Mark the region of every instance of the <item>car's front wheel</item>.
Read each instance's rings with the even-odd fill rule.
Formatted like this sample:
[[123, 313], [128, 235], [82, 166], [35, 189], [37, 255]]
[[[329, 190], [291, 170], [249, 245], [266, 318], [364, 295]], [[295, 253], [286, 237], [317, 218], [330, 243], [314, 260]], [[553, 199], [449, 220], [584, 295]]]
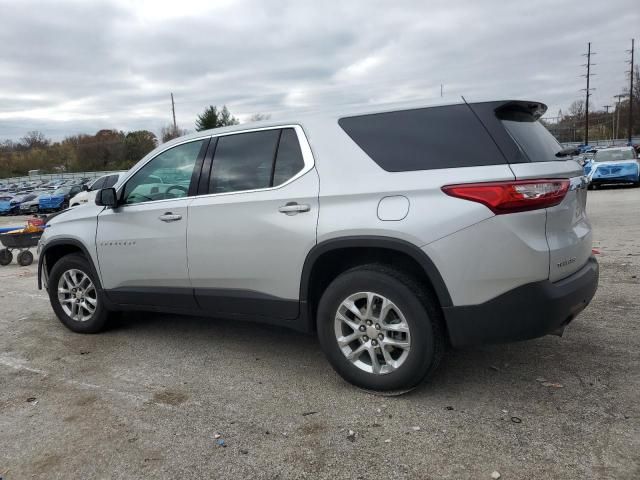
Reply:
[[66, 327], [75, 332], [84, 333], [96, 333], [103, 329], [107, 321], [109, 313], [104, 303], [98, 281], [89, 263], [84, 256], [77, 254], [71, 254], [62, 258], [54, 264], [48, 278], [48, 291], [51, 304], [58, 318]]
[[333, 367], [345, 379], [358, 387], [378, 391], [406, 391], [415, 387], [435, 370], [443, 355], [445, 344], [440, 310], [428, 289], [403, 273], [381, 265], [367, 265], [348, 270], [336, 278], [326, 289], [319, 303], [317, 315], [318, 336], [323, 350]]

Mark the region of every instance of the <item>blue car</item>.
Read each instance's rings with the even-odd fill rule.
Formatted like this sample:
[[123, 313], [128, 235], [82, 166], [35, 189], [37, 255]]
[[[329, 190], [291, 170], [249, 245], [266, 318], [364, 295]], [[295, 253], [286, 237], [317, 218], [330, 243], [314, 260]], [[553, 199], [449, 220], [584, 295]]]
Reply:
[[38, 210], [41, 212], [48, 212], [60, 210], [68, 208], [70, 199], [81, 191], [81, 186], [66, 186], [57, 189], [53, 193], [41, 195], [39, 199]]
[[8, 215], [11, 211], [12, 207], [11, 204], [12, 196], [0, 196], [0, 215]]
[[584, 170], [590, 181], [589, 188], [594, 189], [601, 185], [608, 184], [620, 184], [624, 183], [636, 186], [640, 186], [640, 165], [633, 147], [615, 147], [598, 150], [592, 159], [585, 163]]

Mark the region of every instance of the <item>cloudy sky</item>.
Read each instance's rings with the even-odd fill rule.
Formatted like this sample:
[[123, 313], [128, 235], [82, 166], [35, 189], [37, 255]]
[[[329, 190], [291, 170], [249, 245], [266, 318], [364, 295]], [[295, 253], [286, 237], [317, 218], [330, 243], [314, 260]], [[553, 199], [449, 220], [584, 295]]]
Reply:
[[273, 114], [339, 105], [439, 98], [442, 83], [447, 96], [492, 97], [525, 97], [546, 102], [553, 114], [582, 96], [584, 53], [590, 40], [595, 54], [593, 107], [610, 104], [626, 85], [627, 53], [633, 36], [640, 44], [640, 10], [636, 0], [506, 0], [502, 1], [372, 0], [309, 1], [301, 0], [165, 0], [57, 1], [0, 0], [0, 139], [17, 139], [30, 130], [39, 130], [56, 139], [79, 132], [92, 133], [102, 128], [149, 129], [156, 132], [171, 121], [170, 92], [174, 92], [178, 125], [193, 131], [195, 117], [207, 104], [226, 105], [242, 120], [257, 112]]

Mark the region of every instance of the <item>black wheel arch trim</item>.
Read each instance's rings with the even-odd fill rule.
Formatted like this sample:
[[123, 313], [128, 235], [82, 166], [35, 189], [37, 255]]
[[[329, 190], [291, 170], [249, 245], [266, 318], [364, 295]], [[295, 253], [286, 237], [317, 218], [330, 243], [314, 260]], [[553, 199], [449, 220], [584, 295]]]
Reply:
[[317, 260], [324, 254], [331, 251], [347, 248], [383, 248], [397, 251], [408, 255], [420, 265], [433, 286], [441, 307], [448, 307], [453, 305], [449, 292], [439, 271], [428, 255], [416, 245], [400, 239], [382, 236], [348, 236], [329, 239], [317, 244], [308, 253], [304, 263], [301, 280], [300, 295], [301, 302], [307, 302], [312, 270]]
[[86, 247], [81, 241], [75, 239], [59, 238], [46, 243], [39, 255], [38, 262], [38, 268], [37, 272], [38, 278], [38, 289], [42, 290], [42, 271], [44, 260], [46, 256], [46, 252], [53, 247], [58, 246], [72, 246], [80, 249], [87, 260], [98, 285], [96, 286], [100, 289], [102, 289], [100, 276], [91, 256], [88, 249]]

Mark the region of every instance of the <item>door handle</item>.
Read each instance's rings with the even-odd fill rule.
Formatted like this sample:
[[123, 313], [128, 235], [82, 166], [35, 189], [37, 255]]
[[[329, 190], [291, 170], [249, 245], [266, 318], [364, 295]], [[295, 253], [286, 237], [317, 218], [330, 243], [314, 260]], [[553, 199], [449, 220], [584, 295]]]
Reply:
[[279, 208], [279, 212], [284, 213], [288, 215], [294, 215], [298, 213], [310, 211], [310, 205], [306, 204], [299, 204], [296, 202], [290, 202], [285, 205], [280, 207]]
[[182, 215], [176, 214], [171, 213], [173, 212], [166, 212], [166, 213], [160, 216], [159, 218], [161, 221], [169, 223], [169, 222], [173, 222], [178, 221], [182, 219]]

